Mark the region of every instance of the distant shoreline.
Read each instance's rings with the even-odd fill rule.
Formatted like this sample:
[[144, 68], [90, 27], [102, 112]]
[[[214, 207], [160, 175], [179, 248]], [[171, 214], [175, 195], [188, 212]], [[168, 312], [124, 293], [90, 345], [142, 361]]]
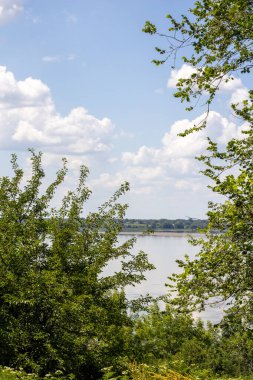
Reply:
[[185, 231], [179, 232], [181, 231], [155, 231], [151, 233], [147, 233], [139, 231], [123, 231], [118, 235], [126, 235], [137, 236], [141, 236], [164, 237], [189, 237], [190, 235], [194, 235], [195, 237], [202, 236], [204, 235], [198, 232], [192, 231], [187, 232]]

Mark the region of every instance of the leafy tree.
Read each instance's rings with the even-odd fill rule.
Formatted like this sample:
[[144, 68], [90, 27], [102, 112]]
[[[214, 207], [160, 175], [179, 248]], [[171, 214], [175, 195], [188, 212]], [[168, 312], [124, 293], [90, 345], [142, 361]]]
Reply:
[[[41, 155], [31, 151], [32, 175], [23, 186], [24, 173], [17, 163], [17, 156], [12, 156], [13, 177], [1, 177], [0, 182], [0, 364], [16, 367], [22, 366], [25, 370], [36, 372], [42, 375], [59, 369], [67, 374], [74, 373], [78, 379], [99, 378], [101, 368], [116, 361], [125, 355], [126, 337], [133, 326], [127, 311], [130, 305], [125, 296], [124, 287], [130, 284], [134, 285], [144, 279], [144, 272], [152, 268], [143, 252], [134, 255], [130, 252], [135, 240], [129, 240], [121, 245], [117, 244], [117, 238], [127, 206], [118, 202], [118, 198], [129, 189], [128, 183], [123, 184], [116, 193], [95, 212], [82, 216], [84, 204], [90, 195], [90, 190], [86, 187], [87, 167], [81, 167], [79, 183], [76, 191], [69, 191], [58, 209], [49, 206], [59, 185], [63, 182], [67, 171], [65, 159], [62, 169], [58, 171], [55, 181], [42, 193], [41, 188], [45, 174], [41, 162]], [[121, 260], [121, 270], [110, 276], [105, 276], [102, 271], [114, 259]]]
[[[227, 374], [231, 376], [236, 376], [247, 375], [252, 374], [253, 370], [253, 333], [251, 329], [246, 329], [241, 323], [240, 319], [232, 315], [230, 315], [229, 318], [225, 318], [221, 326], [221, 330], [222, 338], [217, 346], [217, 352], [220, 354], [215, 356], [219, 358], [218, 363], [220, 368], [222, 368], [222, 372]], [[232, 317], [234, 320], [231, 321]]]
[[[211, 190], [223, 197], [224, 201], [220, 203], [209, 203], [208, 226], [205, 230], [205, 239], [191, 239], [191, 244], [200, 245], [201, 249], [195, 260], [191, 261], [187, 256], [185, 261], [179, 261], [179, 266], [183, 269], [183, 273], [171, 276], [173, 290], [177, 292], [177, 297], [172, 301], [182, 310], [204, 309], [208, 303], [220, 303], [225, 304], [229, 314], [236, 315], [246, 329], [253, 328], [253, 210], [253, 92], [249, 91], [248, 98], [240, 106], [232, 105], [233, 112], [247, 126], [240, 139], [229, 141], [225, 151], [221, 151], [216, 142], [209, 140], [208, 153], [198, 158], [207, 166], [203, 173], [212, 180]], [[153, 61], [158, 65], [164, 63], [171, 55], [175, 58], [180, 48], [191, 47], [192, 54], [182, 58], [184, 62], [190, 64], [194, 69], [190, 78], [179, 79], [175, 96], [190, 103], [189, 112], [193, 109], [200, 96], [207, 94], [207, 115], [211, 104], [221, 84], [234, 79], [234, 73], [248, 74], [252, 70], [253, 46], [253, 0], [200, 0], [195, 2], [194, 7], [178, 21], [171, 15], [167, 15], [169, 22], [169, 34], [164, 36], [169, 43], [168, 49], [155, 48], [164, 59]], [[143, 32], [158, 34], [156, 26], [147, 21]], [[182, 135], [204, 128], [206, 124], [207, 117], [201, 123], [186, 131]]]
[[[163, 49], [156, 47], [156, 51], [161, 55], [162, 59], [152, 61], [158, 65], [165, 63], [170, 58], [174, 59], [173, 66], [178, 55], [185, 47], [188, 52], [190, 46], [194, 52], [188, 56], [182, 56], [182, 60], [186, 63], [192, 66], [195, 70], [189, 78], [180, 78], [177, 84], [177, 92], [173, 95], [184, 101], [191, 103], [186, 109], [191, 111], [198, 102], [199, 98], [204, 94], [208, 94], [207, 105], [208, 109], [222, 83], [232, 81], [234, 78], [233, 74], [237, 73], [246, 74], [250, 72], [253, 66], [252, 62], [253, 58], [253, 4], [252, 0], [200, 0], [195, 2], [194, 7], [190, 9], [188, 15], [183, 15], [180, 20], [176, 20], [170, 13], [167, 16], [169, 24], [168, 33], [158, 33], [156, 26], [149, 21], [146, 22], [143, 31], [150, 34], [156, 34], [166, 39], [166, 47]], [[206, 124], [206, 117], [200, 124], [185, 132], [184, 134], [203, 128]]]
[[187, 256], [185, 262], [179, 260], [179, 266], [183, 268], [183, 273], [171, 277], [179, 296], [173, 302], [178, 302], [181, 306], [186, 305], [203, 310], [207, 303], [225, 303], [230, 312], [240, 315], [245, 325], [252, 328], [253, 324], [253, 236], [253, 105], [253, 94], [251, 94], [251, 101], [247, 101], [241, 110], [235, 110], [238, 116], [242, 117], [250, 123], [249, 128], [245, 133], [245, 138], [238, 140], [234, 139], [229, 142], [225, 152], [219, 152], [216, 143], [210, 141], [209, 148], [210, 155], [198, 158], [208, 166], [204, 172], [213, 182], [212, 189], [215, 193], [225, 196], [226, 200], [222, 203], [209, 203], [209, 210], [208, 214], [209, 222], [208, 226], [205, 230], [205, 237], [200, 239], [191, 239], [192, 244], [201, 246], [201, 249], [195, 260], [191, 261]]

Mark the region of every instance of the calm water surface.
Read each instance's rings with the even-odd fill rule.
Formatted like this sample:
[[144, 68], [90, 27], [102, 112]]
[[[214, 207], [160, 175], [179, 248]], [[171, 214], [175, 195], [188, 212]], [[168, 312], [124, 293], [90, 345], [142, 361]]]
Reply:
[[[165, 285], [167, 281], [167, 277], [173, 273], [178, 273], [179, 269], [175, 259], [184, 259], [184, 255], [188, 254], [190, 258], [193, 258], [200, 248], [191, 246], [188, 242], [188, 237], [179, 234], [178, 236], [156, 236], [148, 235], [150, 236], [137, 235], [137, 241], [134, 248], [134, 253], [142, 250], [148, 254], [149, 261], [155, 265], [156, 269], [147, 273], [146, 276], [146, 280], [134, 287], [130, 286], [126, 287], [126, 292], [129, 298], [134, 298], [148, 293], [154, 296], [158, 296], [166, 293], [167, 289]], [[203, 320], [210, 320], [213, 322], [219, 322], [222, 313], [220, 309], [209, 308], [206, 312], [199, 314]], [[119, 264], [116, 262], [111, 264], [109, 268], [106, 269], [106, 274], [112, 274], [114, 271], [119, 269]], [[133, 236], [132, 235], [119, 235], [119, 245]]]

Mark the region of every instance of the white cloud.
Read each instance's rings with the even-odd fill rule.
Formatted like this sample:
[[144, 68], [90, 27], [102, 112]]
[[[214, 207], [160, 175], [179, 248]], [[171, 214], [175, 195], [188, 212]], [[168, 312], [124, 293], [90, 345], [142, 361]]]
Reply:
[[91, 164], [91, 158], [85, 155], [78, 155], [64, 154], [52, 153], [44, 152], [42, 158], [44, 168], [45, 167], [50, 167], [52, 166], [57, 167], [61, 167], [62, 165], [62, 160], [63, 156], [67, 161], [67, 164], [68, 170], [72, 172], [72, 175], [79, 175], [81, 165], [85, 165], [89, 167]]
[[[115, 135], [113, 125], [110, 119], [106, 118], [99, 119], [92, 115], [83, 107], [77, 107], [73, 109], [66, 115], [62, 115], [57, 112], [50, 90], [47, 85], [40, 80], [29, 77], [23, 80], [17, 80], [12, 73], [4, 67], [0, 67], [0, 148], [13, 150], [17, 149], [21, 150], [29, 147], [40, 148], [44, 153], [43, 160], [48, 172], [52, 172], [51, 167], [59, 167], [62, 155], [67, 157], [70, 171], [64, 191], [74, 185], [74, 181], [78, 176], [80, 165], [85, 164], [91, 169], [90, 186], [104, 195], [116, 188], [127, 179], [131, 185], [131, 195], [140, 204], [148, 209], [150, 205], [144, 206], [144, 201], [149, 202], [153, 198], [153, 209], [152, 214], [158, 203], [163, 213], [163, 204], [171, 197], [173, 205], [188, 200], [194, 194], [197, 200], [195, 203], [198, 207], [198, 201], [206, 187], [206, 179], [199, 173], [200, 165], [194, 158], [206, 150], [208, 135], [222, 145], [232, 138], [242, 136], [242, 129], [247, 126], [238, 126], [217, 112], [212, 111], [209, 115], [207, 129], [187, 136], [183, 138], [177, 135], [181, 132], [198, 124], [206, 115], [201, 115], [193, 120], [185, 119], [174, 122], [162, 137], [159, 145], [145, 144], [135, 151], [127, 151], [122, 153], [121, 157], [116, 155], [116, 151], [111, 152], [112, 146], [111, 141], [115, 142], [115, 138], [130, 137], [119, 131]], [[236, 81], [233, 93], [231, 86], [228, 91], [232, 91], [231, 97], [237, 98], [245, 96], [245, 92], [240, 81]]]
[[[220, 92], [221, 91], [232, 92], [240, 88], [243, 88], [244, 86], [240, 78], [237, 78], [232, 76], [228, 79], [229, 78], [226, 76], [222, 79], [224, 79], [221, 83], [219, 87]], [[228, 80], [227, 82], [227, 78]]]
[[161, 141], [161, 147], [157, 148], [142, 146], [136, 153], [130, 152], [124, 152], [122, 155], [122, 160], [125, 165], [142, 165], [159, 164], [163, 163], [167, 165], [171, 165], [175, 168], [177, 162], [177, 170], [181, 170], [185, 172], [187, 167], [192, 167], [188, 163], [187, 158], [193, 159], [197, 155], [201, 154], [207, 148], [207, 136], [217, 140], [221, 143], [225, 144], [230, 139], [237, 136], [238, 130], [235, 124], [231, 122], [226, 118], [222, 117], [218, 112], [210, 111], [208, 118], [208, 125], [206, 129], [188, 135], [182, 138], [178, 134], [193, 127], [194, 125], [198, 125], [200, 121], [204, 119], [206, 115], [204, 114], [191, 121], [187, 119], [179, 120], [172, 124], [169, 131], [165, 133]]
[[52, 104], [49, 88], [40, 80], [29, 77], [22, 81], [17, 81], [14, 76], [12, 72], [7, 71], [6, 67], [0, 66], [0, 109], [4, 110], [9, 109], [15, 109], [20, 108], [20, 111], [25, 110], [26, 107], [51, 106]]
[[191, 66], [187, 64], [183, 64], [181, 68], [179, 69], [173, 69], [171, 72], [170, 77], [168, 80], [167, 86], [170, 88], [176, 88], [177, 83], [179, 79], [186, 79], [190, 78], [192, 74], [196, 72], [196, 69]]
[[119, 172], [112, 174], [108, 173], [104, 172], [106, 173], [101, 173], [97, 178], [90, 181], [90, 184], [93, 189], [93, 187], [104, 188], [114, 188], [114, 189], [118, 187], [124, 182], [129, 179], [123, 174], [124, 173]]
[[[197, 72], [197, 69], [192, 66], [188, 64], [184, 64], [178, 69], [173, 69], [170, 74], [170, 76], [167, 83], [167, 87], [172, 88], [176, 88], [179, 79], [186, 79], [190, 78], [192, 74]], [[240, 78], [237, 78], [233, 76], [229, 77], [226, 74], [223, 79], [219, 85], [219, 91], [222, 92], [234, 92], [242, 89], [245, 88]], [[213, 83], [213, 87], [214, 86], [219, 83], [217, 81]]]
[[145, 147], [147, 146], [141, 146], [136, 154], [131, 152], [124, 152], [122, 155], [122, 161], [126, 164], [130, 163], [135, 165], [144, 164], [148, 162], [153, 161], [154, 158], [155, 160], [156, 155], [159, 154], [159, 151], [151, 147], [151, 148]]
[[124, 179], [128, 180], [132, 185], [132, 191], [136, 194], [155, 194], [159, 191], [159, 194], [167, 188], [184, 191], [188, 188], [191, 192], [198, 192], [203, 191], [205, 181], [199, 173], [200, 167], [200, 163], [194, 159], [201, 154], [207, 149], [207, 135], [223, 146], [232, 138], [241, 136], [241, 128], [221, 115], [217, 112], [211, 111], [209, 114], [207, 128], [198, 132], [182, 137], [178, 136], [179, 133], [198, 124], [206, 115], [204, 114], [193, 120], [184, 119], [176, 121], [164, 135], [161, 141], [161, 145], [157, 148], [145, 146], [140, 147], [136, 152], [123, 152], [122, 157], [123, 169], [113, 174], [105, 173], [93, 184], [97, 186], [109, 187], [113, 184], [118, 184]]
[[[125, 180], [129, 181], [131, 185], [131, 195], [138, 203], [149, 209], [149, 202], [153, 203], [150, 206], [151, 214], [155, 212], [157, 205], [160, 207], [160, 215], [164, 214], [163, 205], [170, 203], [174, 213], [181, 212], [189, 202], [192, 202], [193, 213], [201, 207], [198, 203], [200, 199], [206, 202], [211, 199], [215, 199], [215, 195], [209, 192], [206, 185], [210, 184], [209, 179], [200, 174], [200, 170], [203, 169], [203, 164], [196, 160], [195, 157], [199, 156], [205, 152], [208, 144], [207, 136], [218, 143], [220, 148], [224, 148], [227, 142], [233, 138], [242, 138], [242, 131], [248, 127], [245, 124], [239, 125], [215, 111], [211, 111], [208, 116], [207, 128], [180, 138], [179, 133], [196, 125], [207, 116], [203, 114], [193, 120], [186, 119], [175, 121], [161, 139], [160, 146], [157, 147], [144, 145], [140, 147], [137, 151], [129, 151], [123, 152], [121, 157], [122, 167], [117, 167], [114, 172], [106, 170], [91, 182], [93, 188], [106, 190], [117, 187]], [[143, 213], [147, 216], [148, 210]], [[159, 199], [156, 198], [159, 193]]]
[[69, 54], [65, 56], [57, 55], [47, 55], [42, 57], [42, 61], [46, 63], [62, 62], [67, 61], [67, 62], [71, 62], [76, 60], [76, 55], [74, 54]]
[[199, 180], [201, 179], [196, 180], [192, 179], [188, 180], [184, 179], [180, 179], [175, 182], [175, 188], [179, 190], [184, 191], [184, 190], [189, 191], [189, 190], [194, 192], [203, 191], [203, 185], [202, 181]]
[[239, 104], [241, 103], [245, 100], [249, 98], [249, 93], [247, 88], [243, 87], [241, 88], [239, 88], [234, 91], [230, 99], [230, 103], [233, 104]]
[[24, 9], [22, 0], [0, 0], [0, 25], [7, 23], [11, 21], [21, 13], [22, 13], [23, 9]]
[[4, 67], [0, 67], [0, 147], [3, 149], [23, 149], [27, 147], [41, 147], [45, 150], [59, 153], [63, 152], [68, 154], [83, 154], [108, 151], [111, 147], [110, 139], [112, 134], [113, 128], [111, 120], [107, 118], [99, 119], [92, 115], [83, 107], [78, 107], [71, 110], [67, 116], [61, 116], [56, 110], [51, 95], [50, 90], [42, 81], [35, 79], [29, 77], [22, 81], [16, 80], [13, 74]]
[[191, 134], [183, 138], [178, 136], [178, 134], [198, 124], [204, 117], [204, 115], [191, 122], [187, 119], [177, 121], [171, 126], [170, 131], [165, 134], [162, 140], [163, 148], [162, 148], [164, 156], [173, 158], [178, 157], [191, 157], [202, 151], [206, 146], [206, 135], [203, 133]]
[[108, 163], [112, 164], [113, 163], [118, 162], [118, 158], [116, 157], [112, 157], [108, 158]]
[[61, 59], [61, 57], [57, 55], [53, 55], [55, 56], [46, 56], [42, 57], [42, 61], [48, 63], [55, 62], [59, 62]]
[[164, 183], [165, 177], [164, 178], [165, 173], [163, 168], [158, 166], [151, 167], [135, 166], [129, 166], [124, 169], [118, 171], [114, 173], [107, 173], [109, 172], [102, 173], [95, 179], [90, 182], [92, 188], [115, 188], [119, 187], [122, 183], [126, 181], [130, 182], [131, 186], [131, 194], [141, 194], [142, 192], [146, 194], [151, 194], [154, 190], [155, 186], [158, 186]]

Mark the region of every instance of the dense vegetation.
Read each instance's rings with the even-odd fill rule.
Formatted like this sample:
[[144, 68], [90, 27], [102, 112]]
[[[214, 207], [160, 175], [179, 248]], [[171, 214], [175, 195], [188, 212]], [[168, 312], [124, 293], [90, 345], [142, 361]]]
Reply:
[[[220, 379], [226, 376], [230, 378], [251, 379], [253, 359], [253, 332], [243, 327], [240, 321], [233, 321], [233, 328], [230, 321], [225, 319], [220, 325], [213, 326], [209, 323], [205, 328], [200, 320], [195, 321], [188, 315], [179, 313], [168, 304], [165, 310], [160, 310], [155, 302], [150, 308], [148, 313], [132, 318], [132, 325], [125, 330], [124, 337], [125, 349], [119, 348], [111, 353], [110, 362], [101, 370], [100, 375], [104, 379], [123, 379], [127, 380], [154, 379], [182, 380], [193, 379]], [[10, 369], [2, 369], [0, 373], [1, 379], [14, 380], [18, 378], [23, 380], [39, 378], [36, 374], [27, 376], [23, 371], [15, 372]], [[70, 373], [67, 377], [67, 371], [56, 369], [45, 375], [45, 379], [70, 379], [74, 378]], [[87, 372], [84, 369], [81, 377], [78, 373], [77, 378], [91, 379], [96, 378], [95, 373]], [[120, 339], [119, 335], [112, 332], [111, 339]]]
[[[170, 301], [178, 311], [204, 310], [208, 304], [221, 303], [226, 306], [225, 316], [219, 327], [226, 326], [221, 336], [236, 332], [237, 336], [244, 337], [245, 341], [241, 344], [233, 338], [225, 356], [230, 361], [230, 353], [234, 350], [238, 350], [234, 356], [235, 370], [241, 366], [237, 361], [244, 349], [250, 353], [252, 345], [253, 313], [253, 274], [252, 269], [253, 257], [253, 96], [253, 91], [249, 90], [247, 96], [239, 103], [231, 105], [231, 113], [238, 121], [239, 137], [231, 139], [224, 149], [219, 143], [208, 138], [208, 150], [198, 159], [206, 165], [202, 173], [210, 179], [213, 192], [223, 196], [224, 201], [217, 203], [209, 202], [208, 221], [204, 239], [192, 238], [191, 243], [200, 247], [199, 253], [193, 261], [188, 258], [178, 262], [183, 272], [171, 277], [171, 291], [175, 291], [175, 297]], [[202, 0], [195, 3], [188, 13], [177, 20], [171, 14], [167, 15], [169, 27], [167, 33], [158, 33], [156, 26], [148, 21], [143, 31], [152, 35], [156, 34], [165, 39], [167, 47], [155, 49], [162, 58], [153, 61], [157, 65], [163, 64], [172, 57], [175, 65], [176, 57], [181, 55], [181, 49], [186, 48], [186, 56], [181, 56], [183, 62], [191, 66], [192, 74], [187, 78], [182, 78], [178, 80], [175, 96], [187, 104], [186, 110], [191, 111], [196, 107], [201, 96], [206, 102], [206, 114], [199, 124], [181, 134], [197, 133], [207, 125], [209, 112], [216, 95], [222, 85], [234, 80], [236, 74], [250, 74], [252, 69], [253, 47], [253, 0]], [[252, 364], [248, 368], [249, 373], [253, 372]], [[249, 353], [249, 363], [252, 363], [252, 355]], [[218, 233], [212, 234], [213, 229]]]
[[[175, 306], [169, 298], [163, 298], [164, 308], [160, 309], [154, 300], [148, 307], [149, 297], [138, 299], [131, 302], [126, 299], [124, 287], [129, 284], [134, 284], [144, 279], [144, 272], [152, 268], [143, 252], [136, 255], [131, 254], [134, 238], [119, 246], [116, 241], [121, 229], [126, 206], [118, 202], [119, 196], [128, 189], [128, 184], [124, 185], [95, 213], [82, 217], [83, 205], [90, 193], [85, 184], [87, 169], [81, 168], [80, 182], [75, 192], [70, 192], [65, 196], [59, 209], [49, 207], [57, 188], [62, 182], [66, 173], [65, 163], [52, 184], [41, 194], [40, 190], [44, 176], [40, 154], [31, 153], [32, 175], [22, 186], [23, 171], [18, 165], [16, 157], [12, 159], [14, 174], [12, 178], [4, 177], [0, 178], [0, 231], [1, 274], [0, 279], [0, 365], [23, 370], [18, 372], [2, 367], [0, 375], [7, 380], [33, 378], [76, 379], [141, 379], [158, 378], [180, 380], [192, 378], [206, 379], [224, 375], [238, 376], [251, 374], [253, 363], [253, 332], [238, 313], [229, 312], [219, 325], [204, 327], [200, 320], [196, 321], [182, 308], [178, 310], [178, 301]], [[121, 270], [111, 276], [103, 276], [103, 268], [114, 259], [122, 260]], [[187, 302], [181, 295], [180, 302], [187, 306]]]
[[[0, 327], [0, 364], [7, 366], [22, 367], [26, 370], [43, 375], [58, 370], [68, 373], [73, 373], [79, 378], [100, 378], [101, 368], [115, 363], [124, 355], [126, 342], [125, 336], [132, 327], [132, 321], [126, 311], [132, 306], [126, 299], [123, 289], [126, 285], [137, 283], [144, 279], [144, 272], [152, 268], [143, 252], [133, 256], [131, 252], [134, 238], [119, 246], [116, 239], [121, 228], [120, 220], [124, 217], [126, 206], [118, 203], [118, 197], [128, 189], [127, 182], [96, 212], [88, 214], [85, 220], [81, 217], [83, 205], [91, 193], [85, 183], [88, 169], [82, 167], [77, 191], [67, 193], [58, 209], [49, 207], [58, 187], [64, 179], [66, 172], [66, 162], [58, 173], [55, 181], [41, 194], [41, 189], [44, 173], [41, 163], [41, 155], [31, 152], [32, 174], [24, 186], [22, 183], [25, 172], [18, 166], [16, 155], [12, 157], [13, 178], [5, 177], [0, 178]], [[103, 276], [103, 269], [114, 259], [120, 260], [122, 265], [121, 270], [111, 276]]]
[[[224, 150], [217, 141], [208, 140], [207, 153], [198, 158], [206, 166], [203, 172], [212, 182], [211, 187], [214, 192], [226, 198], [222, 203], [209, 203], [208, 225], [205, 231], [205, 238], [191, 240], [192, 244], [201, 246], [200, 251], [196, 259], [192, 261], [187, 258], [178, 264], [184, 269], [181, 274], [172, 276], [172, 290], [176, 291], [177, 297], [172, 301], [181, 310], [203, 310], [208, 303], [226, 303], [227, 314], [235, 315], [248, 328], [252, 328], [253, 294], [252, 278], [253, 248], [253, 219], [252, 215], [253, 195], [253, 91], [249, 90], [247, 97], [238, 104], [231, 104], [233, 114], [240, 122], [241, 136], [230, 140]], [[168, 15], [170, 34], [166, 37], [170, 42], [168, 50], [156, 49], [165, 58], [154, 62], [162, 65], [171, 55], [176, 54], [181, 48], [191, 45], [193, 50], [188, 57], [183, 55], [182, 60], [193, 68], [192, 74], [187, 78], [179, 79], [175, 96], [192, 105], [186, 110], [193, 111], [192, 101], [202, 96], [207, 97], [207, 111], [206, 116], [199, 125], [195, 125], [191, 130], [185, 131], [184, 135], [198, 131], [206, 127], [208, 120], [208, 113], [217, 92], [222, 84], [234, 80], [234, 73], [249, 74], [252, 68], [253, 46], [253, 5], [251, 0], [220, 0], [214, 1], [205, 0], [196, 2], [194, 8], [189, 10], [189, 16], [184, 16], [178, 21], [172, 15]], [[156, 26], [147, 21], [144, 31], [151, 34], [157, 34]], [[213, 229], [219, 234], [212, 234]]]

